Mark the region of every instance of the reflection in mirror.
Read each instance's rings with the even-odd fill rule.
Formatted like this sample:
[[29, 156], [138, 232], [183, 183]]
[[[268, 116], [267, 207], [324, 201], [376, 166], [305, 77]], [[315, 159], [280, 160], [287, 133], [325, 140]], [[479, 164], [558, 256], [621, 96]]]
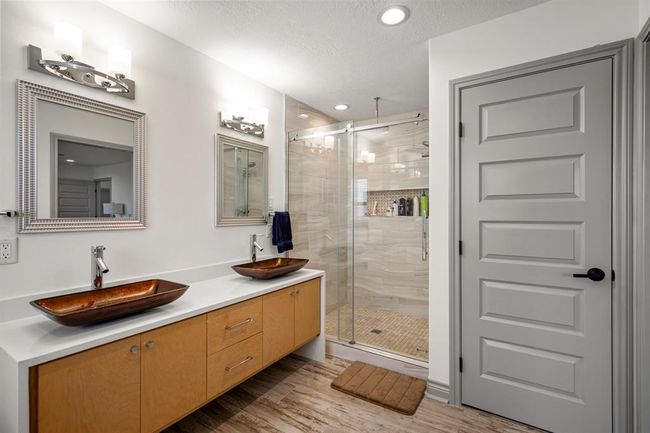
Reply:
[[18, 186], [19, 208], [23, 215], [18, 221], [19, 233], [38, 232], [131, 229], [145, 227], [144, 202], [145, 164], [144, 157], [145, 153], [144, 114], [114, 105], [18, 80], [18, 123], [17, 128], [19, 149], [18, 168]]
[[227, 145], [224, 145], [224, 183], [223, 187], [224, 201], [224, 216], [233, 217], [263, 216], [261, 207], [262, 179], [261, 173], [262, 165], [262, 153]]
[[52, 214], [59, 218], [120, 217], [131, 217], [133, 210], [133, 148], [112, 143], [86, 143], [84, 139], [72, 137], [66, 140], [53, 134], [53, 155], [57, 156], [52, 183]]
[[218, 225], [264, 224], [266, 220], [265, 210], [266, 206], [267, 188], [266, 147], [253, 143], [235, 139], [227, 136], [218, 135], [217, 141], [218, 147], [217, 151], [219, 172], [218, 199]]
[[134, 127], [132, 122], [107, 116], [46, 101], [38, 100], [37, 105], [37, 114], [39, 121], [36, 127], [38, 172], [38, 218], [85, 218], [108, 217], [130, 217], [133, 213], [133, 151]]

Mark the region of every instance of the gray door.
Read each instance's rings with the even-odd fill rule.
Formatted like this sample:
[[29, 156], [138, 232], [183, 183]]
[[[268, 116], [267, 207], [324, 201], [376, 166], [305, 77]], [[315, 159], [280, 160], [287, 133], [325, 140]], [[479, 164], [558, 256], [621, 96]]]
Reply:
[[92, 181], [69, 179], [58, 179], [58, 195], [57, 199], [58, 205], [58, 218], [86, 218], [95, 216], [95, 183]]
[[[605, 59], [462, 89], [460, 109], [464, 135], [460, 142], [461, 162], [461, 236], [464, 251], [461, 257], [462, 347], [462, 403], [558, 433], [607, 433], [612, 429], [611, 311], [612, 199], [612, 61]], [[603, 280], [573, 277], [585, 273], [591, 267], [606, 272]]]

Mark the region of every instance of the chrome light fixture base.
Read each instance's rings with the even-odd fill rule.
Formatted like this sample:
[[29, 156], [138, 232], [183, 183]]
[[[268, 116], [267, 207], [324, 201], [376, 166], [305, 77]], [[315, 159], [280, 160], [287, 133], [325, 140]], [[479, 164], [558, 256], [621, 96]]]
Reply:
[[250, 122], [246, 122], [243, 116], [231, 115], [230, 117], [222, 111], [221, 113], [221, 126], [225, 127], [232, 130], [257, 137], [264, 138], [264, 134], [265, 126], [262, 124], [258, 124]]
[[29, 44], [29, 69], [35, 71], [51, 75], [86, 86], [106, 91], [106, 92], [131, 99], [135, 99], [135, 82], [120, 74], [113, 76], [97, 70], [92, 66], [75, 60], [72, 56], [62, 55], [62, 60], [48, 60], [42, 58], [42, 52], [40, 48]]

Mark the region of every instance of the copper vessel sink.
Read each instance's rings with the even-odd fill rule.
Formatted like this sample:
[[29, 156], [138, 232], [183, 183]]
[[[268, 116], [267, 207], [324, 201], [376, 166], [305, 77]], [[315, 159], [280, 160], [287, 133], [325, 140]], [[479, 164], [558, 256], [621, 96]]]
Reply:
[[164, 280], [152, 279], [112, 287], [34, 300], [29, 303], [42, 312], [51, 319], [60, 324], [70, 326], [76, 326], [89, 324], [121, 317], [172, 302], [185, 293], [189, 286]]
[[273, 258], [265, 260], [253, 262], [232, 266], [232, 269], [239, 274], [244, 276], [265, 280], [281, 276], [293, 272], [302, 268], [308, 263], [309, 259], [285, 258]]

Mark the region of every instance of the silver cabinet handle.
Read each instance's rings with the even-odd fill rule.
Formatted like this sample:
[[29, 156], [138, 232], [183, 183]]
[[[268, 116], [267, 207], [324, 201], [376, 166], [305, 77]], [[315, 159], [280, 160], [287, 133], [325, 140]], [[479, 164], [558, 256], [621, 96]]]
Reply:
[[244, 326], [253, 322], [254, 321], [253, 318], [250, 317], [242, 321], [235, 323], [226, 325], [225, 328], [227, 330], [231, 330], [239, 327]]
[[239, 367], [244, 365], [249, 362], [253, 360], [253, 357], [251, 356], [247, 356], [245, 359], [236, 364], [235, 365], [226, 367], [224, 371], [229, 372]]
[[145, 345], [147, 349], [153, 349], [155, 346], [155, 342], [152, 340], [148, 340]]
[[140, 350], [139, 346], [135, 345], [134, 345], [130, 348], [130, 352], [134, 354], [138, 353]]

